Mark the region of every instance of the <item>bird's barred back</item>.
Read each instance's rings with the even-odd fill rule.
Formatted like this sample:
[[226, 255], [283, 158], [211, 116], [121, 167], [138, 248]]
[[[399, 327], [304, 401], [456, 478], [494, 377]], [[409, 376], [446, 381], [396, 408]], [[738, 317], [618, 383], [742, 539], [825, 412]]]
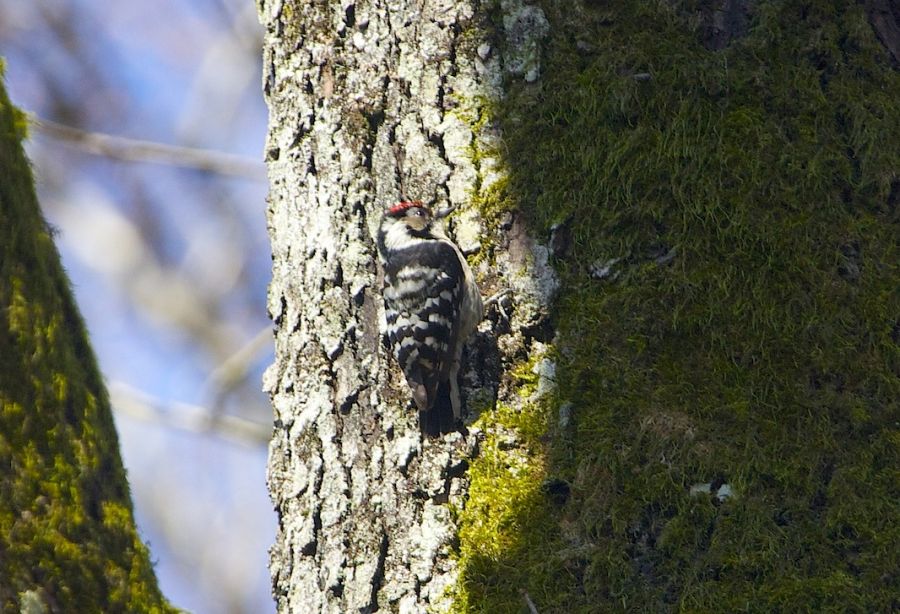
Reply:
[[[384, 296], [389, 339], [396, 358], [405, 372], [416, 362], [430, 370], [442, 370], [451, 358], [453, 340], [451, 336], [454, 322], [458, 320], [461, 298], [460, 271], [445, 271], [447, 261], [456, 262], [452, 246], [434, 241], [427, 251], [413, 247], [395, 251], [385, 266], [385, 285]], [[422, 257], [421, 251], [425, 251], [433, 257]], [[441, 250], [451, 250], [441, 256]]]

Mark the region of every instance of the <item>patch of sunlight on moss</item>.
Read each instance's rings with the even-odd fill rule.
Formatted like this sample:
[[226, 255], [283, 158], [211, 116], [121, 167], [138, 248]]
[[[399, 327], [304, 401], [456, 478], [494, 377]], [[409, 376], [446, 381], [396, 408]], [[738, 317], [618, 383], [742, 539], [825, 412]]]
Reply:
[[[488, 436], [482, 449], [482, 455], [472, 466], [469, 473], [475, 495], [470, 497], [463, 515], [464, 525], [461, 536], [465, 542], [478, 545], [477, 555], [496, 561], [506, 553], [518, 538], [519, 526], [517, 519], [524, 503], [530, 503], [536, 494], [536, 488], [543, 470], [540, 459], [526, 457], [520, 453], [503, 449], [499, 436]], [[488, 492], [489, 496], [477, 496]]]
[[506, 575], [520, 562], [527, 561], [540, 568], [553, 553], [536, 550], [531, 546], [548, 541], [542, 533], [555, 531], [541, 486], [546, 470], [544, 453], [540, 441], [526, 434], [536, 429], [520, 427], [526, 424], [542, 424], [545, 418], [535, 405], [527, 404], [522, 411], [501, 404], [494, 412], [484, 413], [474, 426], [484, 431], [485, 438], [478, 457], [473, 461], [468, 474], [471, 481], [467, 503], [463, 510], [457, 510], [461, 545], [459, 560], [461, 579], [454, 596], [453, 612], [520, 612], [524, 604], [521, 591], [526, 590], [539, 594], [546, 588], [538, 576]]
[[102, 520], [105, 525], [112, 529], [121, 529], [130, 525], [131, 521], [131, 512], [124, 506], [118, 503], [110, 501], [106, 501], [101, 504], [102, 514]]

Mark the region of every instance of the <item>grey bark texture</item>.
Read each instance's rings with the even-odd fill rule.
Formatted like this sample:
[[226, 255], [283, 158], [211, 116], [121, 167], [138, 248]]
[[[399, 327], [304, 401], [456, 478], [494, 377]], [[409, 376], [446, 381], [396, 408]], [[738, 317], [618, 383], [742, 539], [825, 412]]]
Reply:
[[[470, 197], [497, 180], [499, 164], [485, 153], [498, 136], [490, 124], [479, 123], [485, 102], [500, 96], [504, 69], [515, 78], [537, 79], [539, 44], [547, 26], [541, 11], [520, 2], [482, 3], [475, 0], [317, 0], [260, 0], [258, 8], [265, 29], [264, 88], [271, 115], [266, 150], [270, 182], [268, 221], [274, 257], [268, 307], [276, 330], [276, 356], [263, 381], [273, 401], [275, 426], [269, 454], [268, 485], [280, 522], [269, 560], [279, 612], [445, 611], [456, 575], [452, 553], [456, 532], [449, 505], [465, 505], [467, 459], [478, 452], [478, 429], [422, 441], [404, 378], [384, 348], [381, 276], [373, 241], [383, 208], [405, 197], [462, 209], [451, 228], [464, 252], [477, 252], [482, 229]], [[511, 288], [515, 306], [504, 328], [506, 341], [498, 345], [494, 324], [483, 322], [464, 377], [470, 405], [489, 407], [499, 392], [499, 370], [510, 354], [530, 351], [518, 330], [544, 318], [555, 284], [545, 250], [526, 236], [520, 223], [510, 223], [510, 237], [492, 264], [475, 270], [484, 288]], [[504, 17], [500, 35], [486, 16], [486, 7], [502, 7]]]

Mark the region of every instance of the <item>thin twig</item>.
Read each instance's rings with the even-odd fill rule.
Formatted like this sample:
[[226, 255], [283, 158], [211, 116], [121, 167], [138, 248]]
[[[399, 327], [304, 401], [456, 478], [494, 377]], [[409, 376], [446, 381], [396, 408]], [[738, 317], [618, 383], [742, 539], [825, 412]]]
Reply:
[[523, 589], [521, 593], [529, 610], [530, 614], [539, 614], [539, 611], [527, 592]]
[[133, 139], [83, 130], [32, 115], [30, 119], [31, 124], [40, 132], [48, 136], [71, 144], [92, 154], [132, 162], [149, 162], [195, 169], [220, 174], [240, 177], [256, 180], [265, 180], [266, 176], [264, 163], [246, 157], [210, 150], [171, 145], [156, 142]]
[[114, 411], [134, 418], [186, 431], [200, 433], [214, 433], [243, 444], [254, 445], [265, 443], [271, 438], [272, 426], [232, 415], [217, 414], [204, 407], [182, 403], [168, 403], [120, 382], [112, 382], [109, 386], [112, 407]]
[[261, 355], [272, 347], [273, 337], [272, 326], [264, 326], [254, 337], [216, 367], [204, 383], [204, 387], [211, 386], [227, 390], [233, 389], [235, 385], [244, 379], [252, 366]]
[[497, 303], [508, 295], [513, 292], [509, 289], [503, 289], [490, 297], [484, 300], [484, 307], [488, 306], [493, 303]]

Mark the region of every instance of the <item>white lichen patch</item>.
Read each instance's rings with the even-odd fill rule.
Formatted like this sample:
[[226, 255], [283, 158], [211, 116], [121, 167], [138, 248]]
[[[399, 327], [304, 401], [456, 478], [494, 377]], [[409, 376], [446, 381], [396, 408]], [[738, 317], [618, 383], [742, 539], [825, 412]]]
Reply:
[[549, 23], [541, 8], [534, 5], [526, 4], [521, 0], [502, 0], [501, 5], [503, 12], [503, 23], [506, 40], [506, 46], [504, 52], [504, 69], [511, 74], [524, 77], [527, 82], [534, 82], [540, 74], [542, 42], [549, 32]]
[[537, 361], [531, 371], [538, 376], [538, 382], [537, 387], [532, 396], [532, 400], [537, 401], [555, 392], [556, 388], [556, 362], [548, 357], [544, 357]]
[[457, 244], [462, 252], [467, 255], [477, 254], [481, 248], [481, 238], [483, 235], [483, 229], [479, 213], [473, 209], [466, 209], [458, 214], [454, 219], [454, 233]]
[[395, 456], [397, 467], [403, 470], [406, 470], [411, 460], [420, 450], [420, 439], [412, 434], [409, 434], [397, 439], [393, 445], [393, 453]]
[[32, 589], [19, 593], [20, 611], [21, 614], [45, 614], [48, 608], [41, 597], [41, 589]]
[[558, 291], [560, 283], [556, 272], [549, 261], [549, 251], [547, 247], [536, 242], [528, 234], [521, 220], [515, 219], [508, 234], [509, 243], [506, 251], [498, 254], [496, 261], [498, 275], [506, 286], [514, 295], [515, 308], [512, 320], [514, 328], [525, 328], [535, 326], [549, 316], [549, 311]]

